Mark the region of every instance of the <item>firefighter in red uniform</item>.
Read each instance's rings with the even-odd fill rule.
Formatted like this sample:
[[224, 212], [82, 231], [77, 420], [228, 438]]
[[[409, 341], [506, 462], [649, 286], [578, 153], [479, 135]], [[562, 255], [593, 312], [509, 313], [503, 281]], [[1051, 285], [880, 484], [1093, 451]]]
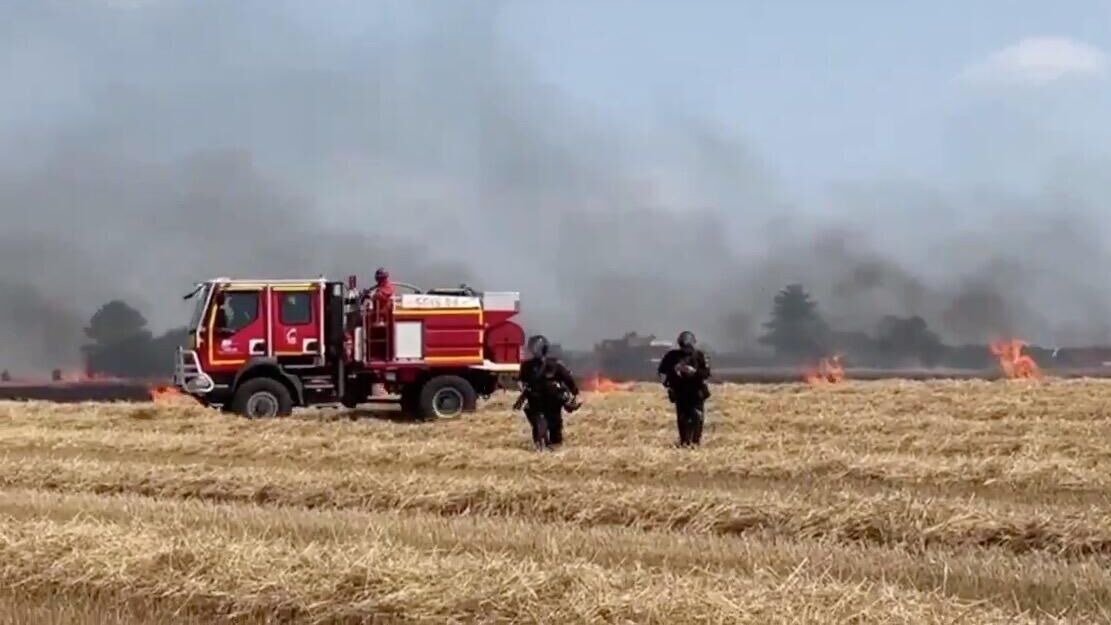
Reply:
[[377, 323], [385, 323], [385, 313], [388, 309], [395, 292], [395, 288], [389, 277], [389, 273], [383, 268], [378, 268], [375, 273], [376, 288], [373, 297], [373, 303], [375, 310], [375, 317]]

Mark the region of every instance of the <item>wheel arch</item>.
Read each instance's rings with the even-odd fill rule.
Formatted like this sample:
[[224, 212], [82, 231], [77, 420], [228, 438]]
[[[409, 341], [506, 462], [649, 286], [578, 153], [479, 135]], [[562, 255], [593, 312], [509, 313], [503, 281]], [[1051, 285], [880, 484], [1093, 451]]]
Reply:
[[304, 405], [304, 392], [303, 385], [297, 377], [286, 372], [274, 358], [259, 358], [251, 361], [237, 372], [231, 387], [232, 395], [244, 382], [261, 377], [268, 377], [279, 381], [286, 387], [294, 401], [295, 405]]
[[455, 374], [467, 380], [472, 386], [480, 397], [488, 398], [496, 392], [500, 388], [498, 375], [492, 372], [476, 369], [466, 369]]

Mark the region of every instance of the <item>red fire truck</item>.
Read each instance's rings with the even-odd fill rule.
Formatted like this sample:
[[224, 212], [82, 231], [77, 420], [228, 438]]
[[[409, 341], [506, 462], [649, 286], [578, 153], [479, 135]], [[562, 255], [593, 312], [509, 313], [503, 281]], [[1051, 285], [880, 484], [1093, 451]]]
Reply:
[[[351, 407], [370, 401], [398, 401], [405, 412], [421, 417], [452, 418], [475, 409], [478, 397], [488, 397], [497, 390], [515, 384], [524, 341], [524, 330], [513, 320], [520, 308], [519, 292], [478, 292], [468, 287], [423, 291], [410, 285], [396, 284], [398, 290], [390, 299], [381, 301], [371, 291], [360, 291], [353, 276], [345, 283], [322, 278], [301, 280], [252, 280], [221, 278], [201, 282], [189, 297], [195, 299], [190, 345], [177, 351], [174, 384], [202, 402], [253, 418], [289, 415], [293, 407], [338, 403]], [[372, 397], [375, 386], [385, 392]]]

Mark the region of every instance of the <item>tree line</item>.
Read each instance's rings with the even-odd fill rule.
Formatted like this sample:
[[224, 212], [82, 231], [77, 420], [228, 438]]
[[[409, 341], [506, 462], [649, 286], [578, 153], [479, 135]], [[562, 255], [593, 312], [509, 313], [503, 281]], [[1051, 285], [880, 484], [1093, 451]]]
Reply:
[[[948, 346], [920, 316], [901, 317], [890, 315], [882, 318], [872, 332], [838, 332], [823, 319], [817, 303], [801, 284], [790, 284], [776, 294], [769, 320], [763, 324], [764, 333], [759, 337], [759, 343], [773, 351], [777, 361], [796, 364], [839, 353], [854, 365], [879, 367], [942, 366], [978, 368], [991, 365], [992, 358], [982, 346]], [[177, 347], [188, 343], [188, 328], [176, 328], [156, 336], [147, 328], [147, 320], [140, 312], [121, 300], [114, 300], [100, 307], [91, 318], [83, 332], [91, 342], [83, 347], [88, 370], [96, 374], [123, 377], [167, 377], [173, 372], [173, 355]]]
[[995, 361], [983, 345], [947, 346], [920, 316], [901, 317], [892, 315], [884, 316], [871, 332], [840, 332], [831, 328], [822, 317], [817, 303], [801, 284], [791, 284], [779, 291], [774, 299], [770, 319], [763, 324], [764, 332], [759, 338], [759, 343], [773, 350], [778, 360], [793, 363], [805, 362], [838, 353], [855, 365], [885, 368], [896, 367], [936, 367], [979, 368], [988, 366]]
[[147, 328], [147, 320], [140, 312], [121, 300], [114, 300], [100, 307], [93, 315], [84, 331], [85, 336], [92, 341], [82, 347], [88, 373], [128, 378], [159, 378], [172, 376], [174, 365], [174, 355], [177, 347], [186, 345], [188, 338], [188, 328], [176, 328], [156, 336]]

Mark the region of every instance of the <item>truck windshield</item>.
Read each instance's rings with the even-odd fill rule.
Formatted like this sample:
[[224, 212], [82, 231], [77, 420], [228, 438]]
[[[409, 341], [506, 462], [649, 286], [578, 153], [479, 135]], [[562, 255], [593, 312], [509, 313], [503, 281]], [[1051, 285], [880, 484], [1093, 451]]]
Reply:
[[191, 334], [195, 332], [202, 320], [205, 311], [205, 307], [211, 287], [211, 284], [206, 284], [193, 295], [193, 310], [188, 327]]

